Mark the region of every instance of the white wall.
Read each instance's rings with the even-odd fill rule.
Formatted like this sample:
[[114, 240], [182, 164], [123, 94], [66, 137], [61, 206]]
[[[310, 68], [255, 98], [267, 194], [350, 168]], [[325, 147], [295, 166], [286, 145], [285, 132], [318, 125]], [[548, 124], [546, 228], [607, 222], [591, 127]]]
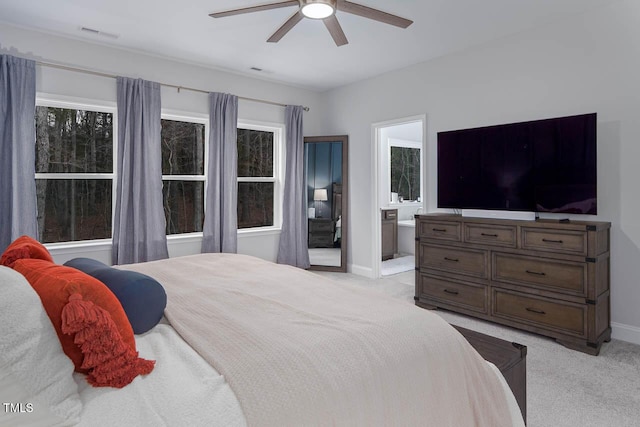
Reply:
[[[319, 95], [315, 92], [262, 80], [142, 54], [23, 29], [0, 23], [0, 52], [46, 62], [51, 62], [103, 72], [205, 90], [232, 93], [236, 95], [288, 104], [309, 106], [311, 110], [304, 115], [304, 131], [307, 136], [321, 134], [322, 114]], [[116, 86], [115, 79], [44, 67], [37, 67], [37, 92], [111, 102], [116, 102]], [[254, 233], [241, 231], [238, 240], [238, 252], [276, 261], [279, 232]], [[207, 95], [183, 90], [179, 92], [174, 89], [162, 87], [162, 109], [192, 113], [208, 114]], [[239, 100], [239, 119], [284, 124], [284, 107]], [[62, 263], [69, 259], [80, 256], [91, 257], [110, 264], [111, 248], [109, 244], [97, 244], [89, 247], [68, 246], [62, 248], [54, 246], [50, 249], [56, 262]], [[187, 237], [169, 239], [169, 252], [171, 256], [200, 253], [200, 238]]]
[[593, 112], [598, 112], [598, 216], [586, 218], [612, 222], [611, 239], [611, 290], [614, 337], [640, 342], [640, 286], [637, 279], [640, 260], [640, 170], [640, 84], [640, 1], [626, 0], [532, 30], [505, 38], [462, 52], [413, 66], [325, 93], [328, 132], [350, 135], [350, 158], [360, 160], [350, 164], [350, 204], [352, 216], [359, 221], [351, 221], [349, 256], [353, 271], [364, 273], [372, 271], [373, 197], [372, 159], [375, 148], [371, 128], [373, 123], [422, 114], [427, 116], [427, 137], [426, 210], [436, 211], [436, 133], [440, 131]]

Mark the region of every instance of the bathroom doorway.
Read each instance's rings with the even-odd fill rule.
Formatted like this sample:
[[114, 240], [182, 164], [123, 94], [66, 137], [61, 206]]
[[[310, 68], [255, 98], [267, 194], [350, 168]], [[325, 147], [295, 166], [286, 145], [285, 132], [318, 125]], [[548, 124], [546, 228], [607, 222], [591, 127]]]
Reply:
[[414, 270], [415, 232], [414, 214], [424, 212], [426, 194], [425, 171], [425, 138], [426, 116], [421, 115], [373, 124], [373, 136], [376, 149], [373, 161], [375, 210], [373, 220], [373, 274], [376, 278], [394, 275]]

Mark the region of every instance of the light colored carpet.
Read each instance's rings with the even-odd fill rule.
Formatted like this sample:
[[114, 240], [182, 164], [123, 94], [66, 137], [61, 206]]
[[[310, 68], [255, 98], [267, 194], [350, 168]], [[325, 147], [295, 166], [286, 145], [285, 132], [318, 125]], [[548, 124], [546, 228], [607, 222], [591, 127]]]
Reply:
[[[640, 346], [616, 340], [604, 344], [599, 356], [592, 356], [568, 349], [551, 339], [442, 310], [434, 311], [450, 323], [527, 346], [527, 419], [529, 427], [565, 427], [582, 426], [595, 427], [640, 427]], [[403, 299], [413, 305], [414, 287], [414, 272], [403, 273], [376, 280], [350, 274], [316, 272], [338, 281], [375, 289], [394, 297]]]
[[381, 266], [381, 276], [387, 276], [394, 275], [400, 273], [409, 271], [413, 271], [415, 266], [415, 256], [402, 256], [400, 257], [382, 261]]

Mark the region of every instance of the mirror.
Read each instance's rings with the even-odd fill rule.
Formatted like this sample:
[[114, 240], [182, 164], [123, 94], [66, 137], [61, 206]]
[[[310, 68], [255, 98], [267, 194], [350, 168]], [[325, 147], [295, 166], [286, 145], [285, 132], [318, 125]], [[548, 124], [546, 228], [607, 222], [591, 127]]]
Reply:
[[304, 138], [304, 156], [308, 226], [308, 245], [310, 261], [312, 270], [347, 272], [347, 259], [348, 199], [348, 187], [347, 183], [348, 169], [348, 136], [342, 136], [321, 136]]

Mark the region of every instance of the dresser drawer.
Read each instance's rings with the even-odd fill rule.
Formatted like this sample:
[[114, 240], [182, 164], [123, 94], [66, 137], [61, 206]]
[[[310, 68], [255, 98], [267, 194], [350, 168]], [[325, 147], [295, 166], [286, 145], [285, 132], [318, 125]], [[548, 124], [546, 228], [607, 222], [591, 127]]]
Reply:
[[309, 225], [309, 232], [315, 233], [316, 232], [326, 232], [331, 233], [333, 230], [333, 220], [310, 220]]
[[382, 210], [382, 219], [385, 220], [393, 220], [397, 219], [397, 215], [398, 211], [397, 209], [384, 209], [386, 210]]
[[434, 239], [446, 241], [461, 241], [461, 222], [442, 222], [426, 220], [419, 220], [418, 224], [419, 230], [419, 236], [422, 238]]
[[586, 324], [587, 312], [586, 305], [581, 305], [529, 295], [493, 288], [492, 309], [492, 315], [525, 324], [542, 327], [547, 329], [580, 337], [586, 337]]
[[488, 297], [487, 287], [482, 285], [458, 282], [446, 280], [427, 275], [421, 274], [420, 279], [421, 294], [430, 300], [440, 302], [483, 313], [487, 313], [488, 309], [487, 305]]
[[578, 296], [587, 296], [587, 264], [568, 261], [562, 261], [545, 258], [540, 258], [494, 252], [492, 256], [492, 280], [537, 287]]
[[333, 247], [333, 242], [332, 237], [329, 233], [328, 235], [313, 235], [309, 236], [308, 244], [309, 248], [329, 248]]
[[422, 238], [442, 240], [453, 242], [458, 242], [462, 241], [462, 223], [458, 222], [444, 222], [424, 220], [420, 220], [418, 224], [420, 236]]
[[487, 251], [458, 248], [436, 246], [422, 243], [420, 245], [419, 264], [421, 268], [430, 268], [460, 274], [468, 275], [484, 279], [488, 277], [488, 266]]
[[465, 242], [471, 243], [475, 243], [498, 246], [516, 247], [516, 236], [517, 234], [515, 226], [506, 226], [483, 224], [478, 224], [466, 223], [464, 226], [464, 230]]
[[587, 231], [559, 230], [545, 230], [523, 227], [522, 230], [522, 248], [533, 250], [582, 255], [587, 256]]

